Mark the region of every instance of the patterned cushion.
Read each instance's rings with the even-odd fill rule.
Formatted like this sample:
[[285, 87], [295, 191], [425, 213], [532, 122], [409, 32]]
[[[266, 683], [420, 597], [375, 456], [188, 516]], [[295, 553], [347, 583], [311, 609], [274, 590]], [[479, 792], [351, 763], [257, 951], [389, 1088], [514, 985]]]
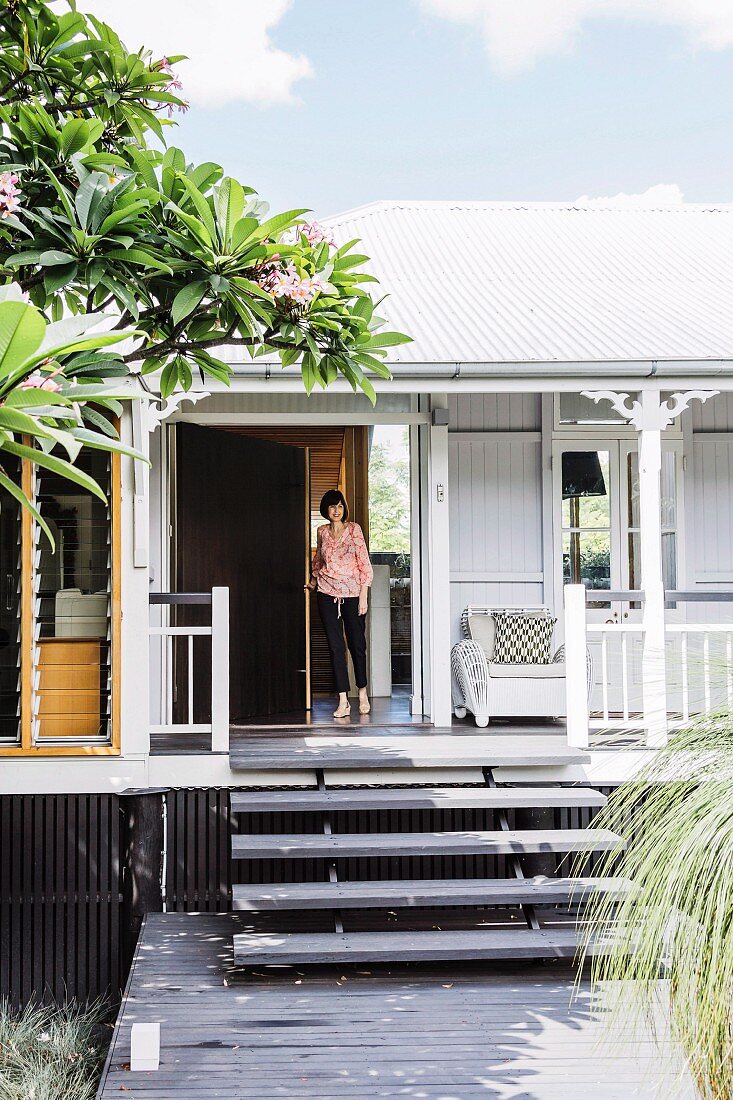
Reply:
[[496, 634], [493, 661], [502, 664], [548, 664], [551, 658], [550, 647], [556, 618], [549, 615], [540, 616], [520, 613], [510, 613], [496, 612], [495, 616], [496, 624]]

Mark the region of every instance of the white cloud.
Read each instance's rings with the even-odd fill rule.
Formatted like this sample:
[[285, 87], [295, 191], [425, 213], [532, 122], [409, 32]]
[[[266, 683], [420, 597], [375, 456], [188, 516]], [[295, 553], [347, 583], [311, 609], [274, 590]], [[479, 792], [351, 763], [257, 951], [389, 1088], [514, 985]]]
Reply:
[[81, 0], [79, 7], [108, 23], [132, 51], [143, 45], [157, 55], [186, 54], [190, 60], [177, 64], [176, 69], [183, 82], [183, 96], [195, 105], [215, 107], [234, 102], [246, 102], [267, 105], [294, 102], [293, 86], [296, 82], [314, 74], [310, 62], [304, 54], [293, 54], [277, 48], [271, 40], [270, 32], [281, 20], [290, 6], [290, 0], [221, 0], [126, 0], [121, 4], [116, 0]]
[[655, 207], [653, 208], [676, 206], [684, 203], [684, 195], [678, 184], [657, 184], [640, 193], [635, 194], [622, 192], [610, 197], [590, 197], [585, 195], [576, 200], [576, 204], [591, 207]]
[[594, 20], [617, 20], [677, 27], [685, 31], [692, 46], [720, 50], [733, 46], [733, 5], [730, 0], [417, 0], [423, 11], [451, 21], [475, 27], [482, 36], [486, 50], [495, 68], [504, 76], [528, 68], [541, 56], [572, 50], [585, 24]]

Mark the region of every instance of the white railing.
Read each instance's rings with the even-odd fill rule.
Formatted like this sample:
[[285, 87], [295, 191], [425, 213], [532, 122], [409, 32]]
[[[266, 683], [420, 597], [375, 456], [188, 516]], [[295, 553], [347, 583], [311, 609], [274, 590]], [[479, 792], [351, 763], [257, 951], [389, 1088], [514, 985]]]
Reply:
[[[575, 747], [588, 747], [591, 731], [640, 733], [649, 747], [664, 745], [667, 729], [676, 728], [722, 704], [733, 705], [733, 592], [666, 591], [664, 602], [677, 608], [688, 603], [728, 604], [727, 621], [714, 623], [670, 621], [664, 623], [665, 652], [645, 661], [645, 647], [648, 643], [646, 622], [588, 622], [586, 600], [600, 598], [597, 591], [587, 591], [582, 585], [565, 586], [565, 618], [568, 742]], [[644, 604], [644, 592], [603, 592], [604, 601]], [[594, 655], [595, 681], [589, 692], [586, 677], [586, 646]], [[648, 711], [650, 699], [657, 708], [661, 700], [662, 719], [650, 719]], [[665, 617], [672, 619], [669, 609]]]
[[[151, 652], [160, 686], [160, 721], [151, 724], [151, 733], [180, 734], [210, 734], [212, 752], [229, 752], [229, 588], [216, 586], [210, 593], [150, 593], [150, 606], [161, 608], [163, 621], [149, 627]], [[194, 638], [211, 637], [210, 722], [194, 722], [194, 705], [195, 691], [197, 700]], [[171, 607], [211, 606], [211, 616], [209, 625], [171, 625], [169, 621]], [[178, 639], [186, 639], [185, 662], [179, 660], [182, 655]], [[154, 639], [159, 640], [156, 648]]]
[[705, 713], [724, 704], [733, 707], [733, 592], [709, 591], [669, 593], [670, 598], [682, 603], [720, 605], [725, 607], [727, 622], [670, 622], [666, 624], [666, 634], [671, 655], [668, 661], [668, 707], [670, 714], [670, 726], [682, 726], [699, 713]]

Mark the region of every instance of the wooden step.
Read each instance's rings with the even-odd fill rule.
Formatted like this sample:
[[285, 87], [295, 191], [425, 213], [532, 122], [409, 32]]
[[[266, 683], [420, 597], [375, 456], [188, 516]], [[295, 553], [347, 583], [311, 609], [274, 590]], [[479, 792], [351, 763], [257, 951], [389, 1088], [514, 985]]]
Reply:
[[232, 792], [230, 804], [233, 812], [265, 812], [302, 810], [313, 811], [404, 809], [449, 809], [472, 808], [499, 809], [546, 807], [602, 807], [606, 801], [605, 795], [588, 787], [567, 788], [557, 787], [454, 787], [450, 788], [373, 788], [330, 790], [296, 790]]
[[338, 858], [376, 856], [408, 857], [415, 856], [480, 854], [485, 855], [499, 855], [548, 852], [565, 853], [583, 850], [607, 850], [622, 845], [621, 838], [607, 830], [578, 829], [538, 830], [521, 831], [478, 831], [356, 834], [298, 834], [234, 835], [232, 839], [232, 857], [237, 858], [257, 859], [278, 858]]
[[517, 927], [509, 929], [490, 929], [474, 931], [420, 931], [292, 934], [246, 933], [234, 935], [234, 963], [241, 966], [374, 962], [402, 962], [573, 957], [577, 948], [577, 939], [574, 927], [537, 930]]
[[463, 906], [514, 906], [522, 904], [553, 905], [580, 901], [591, 892], [600, 891], [622, 895], [628, 888], [628, 883], [620, 879], [576, 878], [539, 878], [520, 880], [515, 879], [417, 880], [297, 883], [254, 885], [233, 885], [233, 909], [239, 911], [345, 909]]
[[582, 763], [591, 760], [587, 752], [569, 747], [564, 736], [558, 734], [536, 735], [479, 734], [465, 735], [447, 731], [443, 733], [364, 735], [263, 736], [254, 735], [231, 750], [229, 759], [232, 770], [255, 771], [274, 769], [375, 769], [455, 767], [542, 766]]

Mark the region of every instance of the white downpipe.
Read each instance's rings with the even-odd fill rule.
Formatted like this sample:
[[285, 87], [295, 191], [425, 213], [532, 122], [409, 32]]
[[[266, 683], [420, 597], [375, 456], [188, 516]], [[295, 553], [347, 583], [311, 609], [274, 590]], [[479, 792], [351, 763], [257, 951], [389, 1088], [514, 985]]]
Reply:
[[585, 585], [565, 585], [564, 593], [567, 729], [567, 738], [569, 746], [576, 748], [587, 748], [589, 744], [589, 726], [587, 668], [586, 594]]
[[229, 589], [225, 587], [214, 587], [212, 591], [211, 641], [212, 668], [211, 675], [211, 724], [212, 752], [228, 753], [230, 720], [229, 709]]
[[661, 537], [661, 426], [659, 393], [643, 390], [640, 395], [642, 408], [641, 425], [639, 432], [639, 497], [641, 586], [644, 592], [642, 619], [644, 631], [642, 665], [642, 691], [648, 748], [658, 748], [667, 744], [668, 730], [666, 686], [665, 623], [664, 591]]

